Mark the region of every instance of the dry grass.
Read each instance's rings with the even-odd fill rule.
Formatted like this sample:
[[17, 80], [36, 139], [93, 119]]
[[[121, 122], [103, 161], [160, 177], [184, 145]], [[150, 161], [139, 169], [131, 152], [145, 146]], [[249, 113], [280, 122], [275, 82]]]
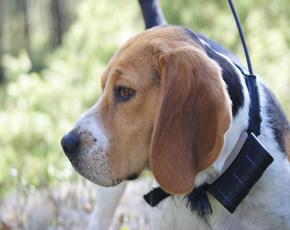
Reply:
[[[50, 189], [34, 190], [32, 189], [26, 192], [9, 194], [0, 204], [0, 229], [5, 230], [11, 229], [15, 230], [22, 229], [36, 230], [40, 229], [57, 230], [67, 229], [72, 230], [85, 229], [88, 227], [90, 215], [92, 213], [95, 203], [95, 185], [85, 181], [81, 181], [77, 183], [63, 183]], [[144, 177], [136, 181], [130, 182], [127, 187], [126, 191], [115, 214], [110, 230], [125, 229], [136, 229], [150, 230], [149, 219], [149, 215], [150, 207], [146, 205], [142, 198], [143, 194], [150, 189], [150, 182]]]

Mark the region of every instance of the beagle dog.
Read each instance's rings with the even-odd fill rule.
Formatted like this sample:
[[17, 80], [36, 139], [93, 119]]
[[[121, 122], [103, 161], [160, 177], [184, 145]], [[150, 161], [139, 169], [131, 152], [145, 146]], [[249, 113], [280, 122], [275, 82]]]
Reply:
[[[152, 170], [155, 180], [163, 190], [173, 196], [164, 200], [152, 209], [152, 229], [162, 230], [179, 229], [185, 230], [194, 229], [241, 229], [261, 230], [270, 229], [290, 229], [290, 127], [286, 116], [272, 93], [260, 78], [257, 83], [262, 117], [261, 132], [258, 138], [272, 155], [274, 161], [240, 204], [232, 215], [222, 205], [209, 194], [207, 194], [212, 211], [205, 219], [188, 208], [185, 196], [201, 185], [212, 182], [222, 174], [225, 164], [230, 157], [242, 132], [247, 129], [249, 122], [249, 111], [251, 100], [242, 71], [238, 66], [239, 62], [232, 53], [202, 35], [180, 26], [157, 26], [130, 39], [118, 50], [108, 65], [101, 78], [102, 93], [97, 103], [81, 116], [72, 129], [62, 138], [62, 147], [73, 166], [82, 176], [99, 185], [107, 187], [116, 186], [113, 190], [102, 188], [101, 208], [96, 211], [100, 217], [100, 211], [108, 212], [107, 205], [114, 209], [125, 187], [121, 182], [137, 178], [145, 168]], [[99, 218], [99, 229], [108, 229], [109, 218]]]

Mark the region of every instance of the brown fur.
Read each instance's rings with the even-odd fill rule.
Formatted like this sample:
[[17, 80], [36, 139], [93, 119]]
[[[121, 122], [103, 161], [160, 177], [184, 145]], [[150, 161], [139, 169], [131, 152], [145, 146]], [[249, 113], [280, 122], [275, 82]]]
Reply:
[[[123, 180], [131, 174], [140, 173], [149, 162], [150, 156], [150, 165], [157, 180], [164, 189], [171, 193], [187, 193], [193, 188], [196, 174], [212, 164], [222, 149], [224, 142], [224, 135], [231, 122], [231, 110], [230, 101], [221, 77], [221, 71], [215, 62], [209, 58], [200, 47], [196, 44], [182, 31], [175, 27], [165, 27], [151, 30], [143, 33], [128, 41], [113, 58], [102, 78], [103, 93], [98, 105], [105, 128], [109, 132], [111, 147], [108, 154], [114, 177]], [[114, 95], [114, 87], [122, 85], [136, 90], [136, 96], [127, 102], [116, 102]]]

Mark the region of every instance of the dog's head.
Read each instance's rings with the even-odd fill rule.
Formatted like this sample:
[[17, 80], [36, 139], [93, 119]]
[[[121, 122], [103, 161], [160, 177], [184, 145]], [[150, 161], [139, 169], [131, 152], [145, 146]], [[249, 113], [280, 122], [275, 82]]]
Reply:
[[137, 177], [146, 166], [150, 167], [155, 177], [163, 189], [172, 194], [179, 194], [191, 191], [194, 185], [196, 174], [207, 168], [216, 160], [224, 145], [224, 136], [231, 123], [231, 103], [221, 76], [221, 71], [218, 65], [208, 57], [201, 47], [190, 39], [183, 30], [177, 27], [166, 26], [147, 31], [128, 41], [113, 57], [102, 77], [102, 93], [97, 103], [80, 118], [73, 129], [61, 140], [64, 150], [78, 172], [85, 177], [95, 183], [105, 186], [112, 186], [124, 180]]

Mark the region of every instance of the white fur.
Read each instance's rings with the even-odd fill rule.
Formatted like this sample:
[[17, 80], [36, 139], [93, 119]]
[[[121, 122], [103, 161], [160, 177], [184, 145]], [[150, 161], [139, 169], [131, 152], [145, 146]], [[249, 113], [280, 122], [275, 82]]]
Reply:
[[120, 200], [125, 190], [126, 186], [126, 182], [124, 182], [114, 187], [106, 188], [102, 187], [98, 187], [96, 191], [96, 205], [94, 210], [90, 217], [90, 221], [89, 223], [88, 230], [104, 230], [109, 229], [110, 224]]
[[79, 173], [91, 181], [97, 184], [104, 186], [112, 186], [118, 182], [113, 181], [112, 170], [107, 154], [109, 147], [109, 137], [104, 128], [102, 124], [102, 119], [99, 114], [99, 109], [97, 104], [83, 114], [76, 124], [73, 130], [77, 131], [79, 136], [81, 140], [81, 146], [80, 150], [78, 154], [78, 159], [74, 166]]
[[104, 150], [106, 150], [108, 146], [109, 139], [107, 134], [102, 124], [101, 118], [100, 118], [98, 110], [98, 103], [92, 107], [82, 115], [75, 125], [75, 128], [79, 129], [79, 131], [86, 131], [90, 133], [91, 135], [97, 139], [96, 145], [91, 147], [95, 148], [100, 148]]

